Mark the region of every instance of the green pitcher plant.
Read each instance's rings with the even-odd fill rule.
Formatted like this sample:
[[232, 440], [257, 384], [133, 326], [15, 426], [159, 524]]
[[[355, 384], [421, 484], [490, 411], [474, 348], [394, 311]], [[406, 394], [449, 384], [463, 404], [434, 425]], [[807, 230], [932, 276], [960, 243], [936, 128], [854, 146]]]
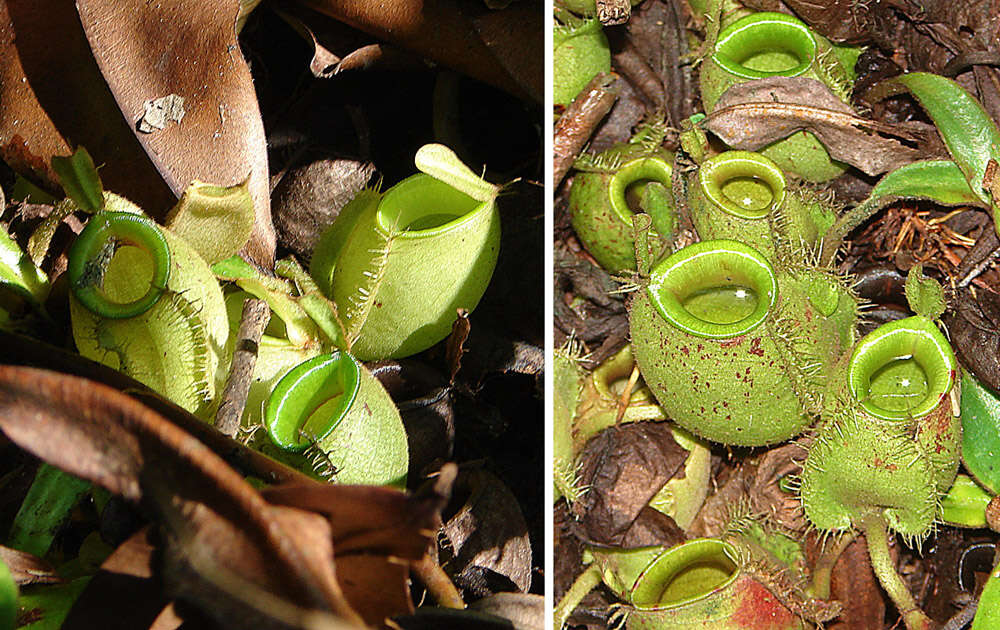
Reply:
[[609, 43], [600, 22], [596, 19], [582, 19], [571, 14], [564, 10], [556, 12], [559, 20], [553, 25], [553, 104], [565, 106], [572, 102], [580, 91], [599, 73], [611, 71], [611, 55]]
[[[722, 94], [734, 84], [773, 76], [808, 77], [823, 81], [842, 101], [848, 101], [854, 69], [846, 67], [839, 52], [823, 37], [812, 31], [806, 24], [794, 17], [782, 13], [758, 12], [738, 19], [721, 30], [709, 56], [703, 62], [700, 74], [700, 88], [705, 112], [711, 112]], [[843, 173], [847, 166], [832, 160], [823, 145], [811, 133], [803, 132], [772, 144], [761, 151], [786, 171], [813, 182], [826, 181]]]
[[649, 246], [651, 257], [656, 260], [672, 242], [676, 221], [676, 214], [672, 191], [672, 155], [660, 149], [650, 148], [641, 142], [632, 142], [612, 148], [576, 167], [585, 169], [575, 175], [570, 191], [569, 209], [574, 230], [586, 249], [603, 268], [612, 273], [636, 270], [633, 218], [638, 211], [651, 216], [653, 226], [649, 233]]
[[747, 243], [772, 260], [779, 254], [787, 259], [803, 251], [814, 249], [835, 220], [835, 213], [815, 195], [790, 189], [785, 176], [777, 164], [762, 154], [743, 151], [727, 151], [707, 159], [700, 166], [690, 186], [688, 201], [694, 226], [703, 240], [727, 238]]
[[806, 628], [804, 620], [825, 621], [836, 615], [836, 608], [817, 601], [803, 588], [805, 583], [785, 578], [787, 570], [805, 571], [805, 557], [798, 542], [747, 514], [738, 517], [734, 512], [730, 526], [720, 538], [697, 538], [669, 547], [664, 545], [633, 548], [622, 548], [587, 544], [582, 559], [587, 567], [577, 578], [554, 609], [556, 629], [562, 627], [572, 610], [591, 589], [602, 583], [623, 603], [611, 606], [612, 620], [624, 621], [625, 627], [667, 629], [689, 627], [735, 630], [755, 628]]
[[884, 588], [902, 612], [908, 628], [927, 628], [927, 620], [898, 576], [888, 554], [887, 534], [894, 531], [911, 544], [924, 539], [942, 517], [941, 501], [956, 480], [962, 437], [959, 402], [958, 364], [946, 339], [933, 321], [920, 315], [883, 325], [859, 341], [848, 359], [840, 367], [841, 377], [831, 380], [831, 399], [838, 402], [829, 407], [803, 465], [800, 493], [804, 512], [811, 525], [822, 531], [844, 531], [854, 527], [866, 533], [873, 568]]
[[322, 234], [308, 269], [320, 289], [336, 306], [354, 355], [362, 360], [405, 357], [426, 349], [448, 336], [458, 309], [473, 310], [486, 290], [497, 261], [500, 237], [500, 218], [495, 201], [500, 189], [482, 179], [466, 168], [450, 150], [440, 145], [424, 145], [414, 159], [421, 173], [407, 178], [383, 193], [373, 190], [362, 191], [343, 210], [331, 226]]
[[847, 289], [834, 277], [813, 269], [801, 269], [794, 273], [776, 269], [761, 253], [746, 244], [731, 240], [710, 240], [689, 246], [667, 257], [653, 269], [648, 280], [633, 295], [628, 308], [633, 352], [648, 387], [667, 413], [680, 426], [705, 439], [726, 444], [752, 446], [771, 444], [794, 437], [811, 424], [821, 409], [825, 375], [852, 341], [857, 305]]
[[382, 385], [357, 359], [342, 350], [314, 357], [293, 368], [277, 383], [266, 404], [263, 424], [274, 445], [286, 452], [303, 454], [301, 458], [282, 458], [306, 468], [331, 481], [344, 484], [387, 485], [404, 488], [409, 460], [407, 438], [398, 410]]
[[803, 629], [806, 625], [802, 617], [788, 607], [751, 571], [744, 570], [737, 547], [725, 540], [704, 538], [688, 541], [663, 552], [644, 568], [632, 585], [628, 594], [629, 605], [622, 606], [617, 613], [625, 618], [625, 627], [631, 630], [664, 630], [681, 627], [696, 627], [711, 630], [749, 630], [762, 627], [784, 630]]
[[69, 251], [68, 274], [71, 292], [70, 310], [74, 340], [81, 354], [130, 375], [193, 413], [206, 417], [213, 414], [218, 380], [217, 370], [225, 354], [229, 328], [222, 292], [206, 261], [185, 240], [153, 222], [134, 203], [111, 193], [105, 193], [105, 208], [92, 217]]

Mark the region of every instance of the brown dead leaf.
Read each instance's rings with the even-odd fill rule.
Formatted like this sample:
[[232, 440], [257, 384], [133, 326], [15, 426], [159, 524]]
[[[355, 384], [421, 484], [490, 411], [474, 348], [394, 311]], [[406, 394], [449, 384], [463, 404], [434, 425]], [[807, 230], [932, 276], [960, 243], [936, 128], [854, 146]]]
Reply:
[[966, 288], [958, 290], [954, 297], [952, 307], [945, 315], [943, 320], [950, 334], [951, 343], [963, 366], [968, 369], [987, 386], [995, 391], [1000, 391], [1000, 293], [990, 290], [980, 288], [975, 290]]
[[367, 185], [375, 171], [373, 163], [343, 158], [326, 158], [317, 160], [292, 168], [285, 173], [275, 187], [273, 205], [274, 221], [280, 243], [304, 259], [310, 258], [321, 235], [339, 214], [341, 210], [361, 190]]
[[[866, 541], [863, 537], [859, 537], [848, 545], [837, 561], [832, 573], [831, 584], [831, 599], [844, 605], [839, 616], [825, 625], [828, 630], [881, 630], [885, 627], [885, 599], [874, 573], [871, 568]], [[813, 564], [822, 546], [816, 535], [807, 536], [805, 546], [807, 557]], [[835, 544], [828, 540], [827, 545]]]
[[655, 75], [661, 78], [663, 91], [669, 96], [665, 104], [669, 111], [669, 119], [676, 127], [684, 117], [684, 112], [693, 110], [692, 100], [693, 84], [689, 65], [680, 63], [688, 51], [683, 8], [677, 2], [653, 1], [647, 0], [635, 8], [627, 27], [628, 39], [644, 58]]
[[502, 575], [523, 593], [530, 589], [532, 555], [527, 526], [515, 496], [499, 478], [484, 469], [469, 467], [461, 471], [455, 487], [456, 502], [465, 500], [443, 526], [444, 548], [453, 557], [442, 560], [442, 566], [455, 577], [457, 583], [467, 588], [488, 578], [487, 573]]
[[750, 504], [754, 513], [768, 514], [779, 524], [791, 531], [804, 533], [808, 524], [802, 511], [800, 498], [795, 494], [785, 492], [780, 487], [780, 482], [783, 477], [800, 475], [801, 471], [801, 461], [805, 459], [807, 452], [803, 444], [798, 441], [769, 449], [756, 460], [756, 468], [749, 489]]
[[0, 345], [3, 349], [3, 360], [5, 364], [36, 367], [86, 378], [101, 383], [128, 394], [167, 419], [211, 449], [220, 457], [243, 474], [250, 475], [272, 484], [289, 483], [308, 483], [311, 479], [302, 473], [267, 457], [222, 434], [212, 426], [171, 402], [137, 381], [109, 367], [39, 340], [0, 329]]
[[823, 143], [832, 158], [853, 165], [869, 175], [877, 175], [920, 159], [932, 159], [925, 147], [915, 148], [906, 144], [927, 143], [922, 133], [911, 129], [861, 118], [848, 106], [841, 101], [820, 81], [804, 77], [772, 77], [734, 85], [723, 94], [713, 111], [701, 124], [732, 148], [753, 151], [800, 131], [810, 131]]
[[449, 383], [454, 384], [457, 375], [462, 365], [462, 356], [469, 351], [463, 347], [468, 338], [471, 331], [471, 324], [468, 310], [460, 308], [457, 313], [457, 317], [453, 323], [451, 333], [447, 340], [445, 355], [447, 363], [449, 367]]
[[0, 0], [0, 104], [0, 157], [12, 167], [54, 193], [62, 190], [50, 165], [52, 156], [71, 154], [73, 145], [85, 146], [100, 166], [102, 180], [109, 189], [124, 195], [152, 213], [166, 212], [176, 199], [138, 143], [130, 123], [123, 118], [94, 60], [73, 4], [56, 0]]
[[470, 604], [470, 609], [504, 618], [510, 621], [515, 630], [543, 630], [545, 626], [545, 598], [541, 595], [526, 593], [497, 593]]
[[[154, 576], [155, 554], [154, 535], [147, 526], [125, 541], [103, 563], [100, 570], [90, 581], [75, 603], [63, 625], [61, 630], [84, 630], [97, 627], [108, 629], [128, 628], [145, 630], [150, 627], [169, 601], [163, 592], [162, 584]], [[122, 601], [128, 601], [128, 606], [121, 606]]]
[[250, 71], [242, 56], [234, 29], [239, 8], [237, 0], [209, 3], [192, 0], [152, 3], [141, 0], [79, 0], [76, 5], [93, 54], [125, 120], [134, 125], [144, 118], [146, 102], [173, 94], [184, 99], [184, 120], [152, 133], [139, 133], [138, 140], [174, 194], [178, 196], [195, 179], [221, 186], [237, 185], [249, 177], [256, 215], [254, 231], [244, 251], [256, 264], [270, 268], [274, 263], [275, 235], [270, 215], [266, 139]]
[[872, 26], [871, 3], [848, 0], [745, 0], [743, 4], [758, 11], [778, 11], [792, 14], [800, 18], [821, 35], [839, 43], [856, 44], [869, 40]]
[[636, 546], [657, 543], [647, 541], [655, 533], [663, 534], [663, 529], [680, 531], [674, 523], [672, 527], [663, 523], [661, 517], [672, 523], [672, 519], [648, 507], [648, 503], [682, 466], [688, 453], [675, 442], [669, 423], [634, 423], [606, 429], [589, 441], [580, 456], [581, 468], [581, 483], [589, 489], [582, 499], [574, 504], [574, 511], [581, 518], [587, 539], [598, 544], [622, 546], [627, 538]]

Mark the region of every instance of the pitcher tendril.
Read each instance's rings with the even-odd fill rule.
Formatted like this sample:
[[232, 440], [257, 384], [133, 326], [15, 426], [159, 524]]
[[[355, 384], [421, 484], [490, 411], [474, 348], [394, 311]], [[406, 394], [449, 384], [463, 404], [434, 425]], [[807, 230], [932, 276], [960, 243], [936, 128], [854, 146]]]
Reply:
[[[90, 311], [100, 316], [115, 319], [131, 318], [146, 312], [156, 304], [166, 289], [170, 271], [170, 250], [162, 233], [151, 220], [135, 214], [124, 212], [106, 212], [95, 215], [77, 238], [69, 252], [68, 270], [71, 290], [77, 299]], [[153, 274], [146, 293], [134, 301], [122, 303], [113, 301], [102, 289], [104, 276], [117, 249], [124, 245], [133, 245], [146, 251], [153, 261]]]

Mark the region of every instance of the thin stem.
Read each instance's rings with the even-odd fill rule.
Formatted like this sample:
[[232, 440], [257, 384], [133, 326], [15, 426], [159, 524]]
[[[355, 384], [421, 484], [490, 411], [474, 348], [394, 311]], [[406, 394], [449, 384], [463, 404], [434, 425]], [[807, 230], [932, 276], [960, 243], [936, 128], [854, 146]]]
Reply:
[[457, 588], [442, 568], [438, 562], [431, 558], [430, 554], [424, 554], [419, 561], [412, 563], [411, 568], [440, 607], [463, 610], [466, 606]]
[[617, 425], [621, 424], [623, 418], [628, 408], [632, 393], [640, 375], [638, 366], [635, 366], [619, 399], [615, 424]]
[[244, 301], [238, 335], [231, 363], [229, 376], [222, 394], [220, 404], [216, 415], [215, 424], [219, 431], [231, 437], [235, 437], [238, 431], [250, 388], [258, 353], [258, 347], [264, 330], [270, 320], [270, 309], [265, 301], [255, 298], [249, 298]]
[[568, 590], [553, 611], [554, 617], [554, 630], [560, 630], [566, 623], [571, 613], [591, 590], [601, 583], [601, 570], [596, 564], [592, 564], [581, 573]]
[[842, 215], [824, 236], [821, 257], [820, 261], [821, 265], [831, 265], [844, 239], [850, 232], [870, 218], [882, 208], [889, 200], [880, 197], [870, 198]]
[[827, 600], [831, 598], [831, 588], [832, 572], [840, 557], [847, 548], [856, 539], [856, 533], [852, 530], [841, 535], [827, 548], [822, 549], [813, 569], [812, 576], [812, 595], [818, 599]]
[[863, 521], [861, 526], [867, 540], [872, 567], [882, 586], [897, 607], [908, 630], [931, 630], [934, 626], [934, 622], [921, 610], [910, 591], [898, 574], [889, 552], [888, 527], [881, 516], [870, 516]]

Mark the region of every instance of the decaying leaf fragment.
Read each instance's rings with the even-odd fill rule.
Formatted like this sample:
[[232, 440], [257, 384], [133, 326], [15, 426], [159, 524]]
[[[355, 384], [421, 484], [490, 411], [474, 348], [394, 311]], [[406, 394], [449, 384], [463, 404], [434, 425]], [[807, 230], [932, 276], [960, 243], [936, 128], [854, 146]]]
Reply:
[[170, 94], [163, 97], [148, 100], [143, 105], [143, 115], [136, 126], [141, 133], [151, 133], [165, 128], [169, 122], [181, 122], [185, 114], [184, 105], [184, 98], [176, 94]]
[[804, 77], [773, 77], [736, 84], [726, 91], [719, 100], [715, 109], [701, 124], [732, 148], [753, 151], [801, 131], [811, 132], [823, 143], [832, 158], [853, 165], [869, 175], [877, 175], [921, 159], [931, 159], [925, 145], [917, 149], [914, 144], [926, 145], [930, 140], [918, 131], [862, 118], [840, 100], [820, 81]]
[[648, 506], [649, 502], [683, 465], [688, 453], [675, 441], [669, 424], [661, 422], [642, 422], [610, 427], [591, 439], [579, 457], [582, 463], [581, 482], [589, 489], [573, 508], [583, 513], [583, 525], [590, 540], [602, 544], [632, 548], [662, 543], [666, 539], [683, 540], [684, 534], [671, 518]]

